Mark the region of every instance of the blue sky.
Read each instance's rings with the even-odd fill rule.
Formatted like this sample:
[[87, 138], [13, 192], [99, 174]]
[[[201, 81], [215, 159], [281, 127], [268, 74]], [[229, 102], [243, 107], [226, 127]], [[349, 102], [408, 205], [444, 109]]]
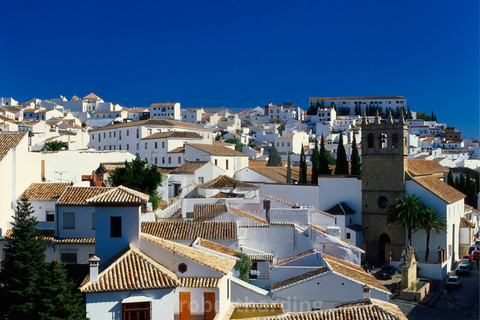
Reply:
[[439, 1], [343, 1], [339, 0], [293, 1], [46, 1], [1, 0], [0, 5], [0, 96], [14, 98], [22, 102], [35, 97], [45, 99], [60, 96], [84, 96], [93, 91], [106, 100], [126, 106], [147, 106], [154, 102], [178, 101], [185, 107], [211, 107], [224, 106], [237, 109], [245, 109], [269, 103], [293, 102], [306, 109], [309, 96], [371, 96], [404, 95], [413, 111], [437, 112], [438, 120], [461, 129], [464, 137], [479, 138], [479, 0]]

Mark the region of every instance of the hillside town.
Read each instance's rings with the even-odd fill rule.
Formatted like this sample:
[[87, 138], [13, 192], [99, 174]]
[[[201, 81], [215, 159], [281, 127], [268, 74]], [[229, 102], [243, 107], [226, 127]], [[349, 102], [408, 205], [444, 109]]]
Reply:
[[[428, 304], [438, 298], [444, 288], [457, 286], [451, 281], [467, 281], [480, 262], [480, 141], [462, 135], [462, 128], [452, 127], [431, 110], [414, 110], [404, 96], [310, 97], [300, 102], [268, 103], [236, 112], [226, 107], [187, 107], [178, 102], [153, 101], [148, 107], [126, 107], [93, 94], [22, 101], [7, 97], [0, 98], [0, 258], [4, 282], [9, 267], [14, 265], [12, 250], [22, 212], [34, 217], [38, 241], [44, 244], [45, 262], [62, 262], [76, 281], [75, 291], [84, 298], [80, 304], [89, 319], [206, 319], [408, 319], [396, 301]], [[467, 262], [468, 270], [459, 267]]]

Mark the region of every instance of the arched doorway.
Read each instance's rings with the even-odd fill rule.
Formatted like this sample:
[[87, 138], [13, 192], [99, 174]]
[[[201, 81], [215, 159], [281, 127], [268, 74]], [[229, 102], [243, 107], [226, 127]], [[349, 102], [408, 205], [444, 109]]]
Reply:
[[390, 246], [391, 242], [390, 243], [390, 238], [387, 234], [383, 233], [384, 234], [381, 234], [378, 240], [378, 263], [382, 265], [386, 265], [390, 263], [391, 250]]

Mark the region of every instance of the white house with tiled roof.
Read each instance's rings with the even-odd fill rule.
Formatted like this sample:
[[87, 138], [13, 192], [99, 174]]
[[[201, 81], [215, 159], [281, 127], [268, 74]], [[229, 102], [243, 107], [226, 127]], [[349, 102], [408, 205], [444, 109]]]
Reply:
[[28, 152], [28, 134], [19, 132], [2, 132], [0, 134], [0, 178], [0, 210], [0, 235], [4, 234], [12, 222], [16, 206], [16, 200], [25, 190], [32, 183], [41, 181], [41, 162], [39, 154]]
[[403, 107], [406, 111], [407, 105], [407, 100], [402, 96], [370, 96], [366, 97], [310, 97], [309, 100], [310, 105], [316, 105], [317, 103], [323, 104], [327, 108], [332, 108], [335, 106], [338, 112], [341, 108], [345, 108], [351, 115], [355, 114], [355, 110], [359, 111], [361, 112], [356, 114], [362, 114], [368, 106], [378, 107], [380, 112], [386, 112], [388, 107], [395, 111], [400, 111]]
[[152, 103], [150, 106], [150, 117], [151, 119], [156, 118], [163, 118], [182, 121], [181, 114], [181, 108], [180, 103], [176, 102], [167, 102], [165, 103]]
[[181, 120], [184, 122], [194, 123], [197, 124], [201, 124], [202, 120], [202, 117], [205, 112], [205, 111], [202, 106], [199, 108], [193, 108], [185, 109], [181, 110], [181, 115], [182, 113]]
[[279, 153], [283, 153], [285, 154], [290, 152], [296, 154], [300, 154], [302, 146], [309, 146], [309, 137], [307, 133], [303, 132], [296, 132], [285, 136], [282, 136], [275, 138], [275, 146]]

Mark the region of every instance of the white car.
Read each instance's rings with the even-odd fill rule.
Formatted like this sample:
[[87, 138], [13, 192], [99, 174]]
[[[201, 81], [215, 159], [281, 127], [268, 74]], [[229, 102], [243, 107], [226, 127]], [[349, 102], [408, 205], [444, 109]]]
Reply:
[[447, 283], [447, 287], [455, 288], [459, 288], [461, 285], [461, 278], [457, 276], [450, 276], [447, 280], [446, 285]]

